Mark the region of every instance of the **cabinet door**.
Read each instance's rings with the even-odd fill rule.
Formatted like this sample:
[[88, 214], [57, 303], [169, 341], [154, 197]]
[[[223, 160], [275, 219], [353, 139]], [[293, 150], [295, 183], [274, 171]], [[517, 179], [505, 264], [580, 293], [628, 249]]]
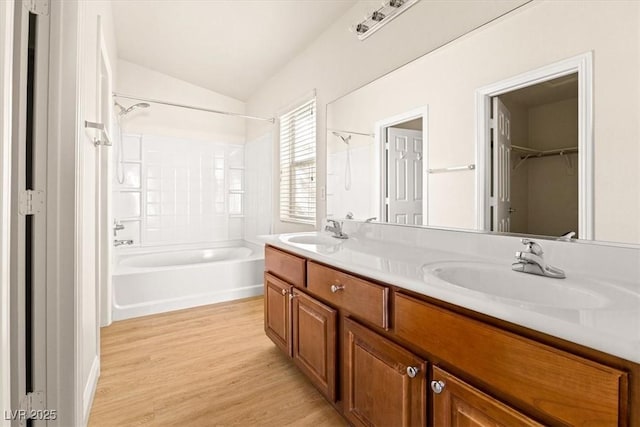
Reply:
[[296, 365], [303, 371], [328, 399], [335, 402], [336, 364], [336, 311], [305, 294], [296, 290], [292, 290], [292, 315], [293, 319], [292, 340], [293, 358]]
[[265, 319], [264, 324], [266, 335], [280, 348], [291, 357], [291, 336], [289, 295], [291, 291], [291, 286], [285, 282], [265, 272], [264, 281], [264, 301], [265, 305], [264, 312]]
[[479, 391], [452, 375], [437, 367], [433, 367], [431, 388], [433, 392], [433, 426], [468, 427], [492, 427], [543, 426], [538, 423], [506, 405]]
[[424, 426], [426, 421], [426, 362], [394, 343], [349, 319], [344, 320], [344, 415], [354, 426], [381, 427], [394, 426], [398, 427], [413, 426]]

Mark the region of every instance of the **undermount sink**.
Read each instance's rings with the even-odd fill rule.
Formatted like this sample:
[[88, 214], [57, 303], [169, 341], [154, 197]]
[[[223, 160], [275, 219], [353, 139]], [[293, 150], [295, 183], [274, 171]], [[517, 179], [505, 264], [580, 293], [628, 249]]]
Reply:
[[279, 238], [284, 242], [288, 243], [305, 245], [324, 246], [335, 246], [341, 244], [343, 240], [331, 237], [330, 235], [321, 234], [319, 233], [300, 233], [293, 235], [283, 235]]
[[554, 308], [567, 309], [581, 309], [586, 310], [606, 307], [618, 300], [623, 302], [630, 297], [638, 300], [638, 296], [619, 290], [612, 293], [607, 289], [606, 296], [598, 289], [609, 284], [589, 279], [575, 279], [568, 277], [564, 279], [557, 279], [512, 271], [510, 264], [495, 264], [487, 262], [455, 261], [447, 261], [423, 265], [424, 281], [431, 284], [451, 285], [486, 294], [494, 297], [524, 304]]

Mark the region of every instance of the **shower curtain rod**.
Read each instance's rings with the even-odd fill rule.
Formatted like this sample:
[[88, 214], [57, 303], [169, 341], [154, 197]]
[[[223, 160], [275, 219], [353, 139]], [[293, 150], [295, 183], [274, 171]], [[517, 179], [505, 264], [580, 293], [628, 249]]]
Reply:
[[189, 105], [164, 101], [156, 99], [140, 97], [113, 92], [113, 96], [116, 97], [153, 103], [184, 108], [195, 110], [203, 111], [212, 113], [225, 115], [238, 117], [255, 120], [266, 121], [271, 123], [275, 123], [275, 118], [266, 118], [247, 115], [243, 114], [224, 111]]

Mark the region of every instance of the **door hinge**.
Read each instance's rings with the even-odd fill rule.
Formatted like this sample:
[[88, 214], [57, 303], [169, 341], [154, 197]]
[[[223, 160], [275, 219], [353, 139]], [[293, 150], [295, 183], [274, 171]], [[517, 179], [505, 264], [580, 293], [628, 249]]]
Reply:
[[19, 198], [19, 213], [24, 216], [29, 215], [34, 215], [42, 212], [44, 207], [45, 199], [45, 195], [44, 191], [40, 190], [26, 190], [21, 192]]
[[25, 415], [20, 417], [20, 424], [22, 424], [28, 419], [32, 418], [35, 413], [45, 410], [45, 395], [44, 391], [34, 391], [26, 394], [20, 401], [20, 408], [21, 414]]
[[37, 15], [42, 15], [49, 16], [49, 0], [23, 0], [23, 4], [26, 9], [30, 12]]

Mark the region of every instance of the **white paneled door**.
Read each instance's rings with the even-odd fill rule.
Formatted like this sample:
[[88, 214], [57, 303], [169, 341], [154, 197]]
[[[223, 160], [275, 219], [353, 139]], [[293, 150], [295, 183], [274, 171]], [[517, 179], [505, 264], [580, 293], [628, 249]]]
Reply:
[[492, 153], [493, 159], [493, 204], [492, 227], [492, 231], [506, 232], [510, 232], [510, 210], [511, 206], [510, 193], [511, 169], [510, 165], [511, 147], [511, 116], [509, 111], [498, 97], [494, 97], [492, 101], [493, 103], [493, 127], [492, 125], [493, 147]]
[[423, 146], [422, 131], [397, 128], [387, 128], [387, 141], [386, 184], [387, 190], [386, 221], [401, 224], [421, 225], [423, 221], [422, 200], [422, 190], [423, 180], [422, 176]]

